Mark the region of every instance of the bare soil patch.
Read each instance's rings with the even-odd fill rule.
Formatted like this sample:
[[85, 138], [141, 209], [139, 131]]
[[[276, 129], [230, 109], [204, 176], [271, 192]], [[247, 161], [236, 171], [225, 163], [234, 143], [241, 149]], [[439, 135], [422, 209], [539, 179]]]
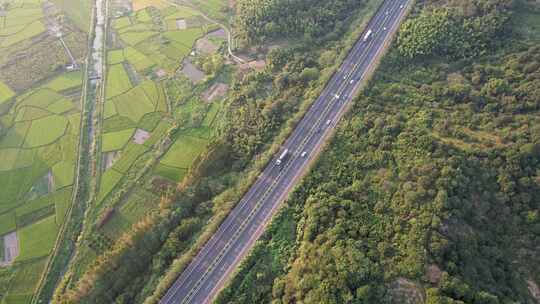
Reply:
[[146, 131], [141, 129], [137, 129], [133, 137], [133, 142], [137, 144], [144, 144], [145, 141], [150, 137], [150, 133]]
[[529, 280], [527, 281], [528, 285], [528, 289], [532, 296], [536, 301], [538, 303], [540, 303], [540, 289], [538, 285], [533, 280]]
[[114, 163], [119, 159], [121, 155], [121, 151], [110, 151], [112, 152], [107, 152], [103, 154], [103, 161], [105, 169], [107, 169], [113, 166]]
[[205, 76], [204, 72], [201, 71], [186, 58], [183, 62], [183, 66], [182, 71], [194, 84], [201, 82], [204, 78]]
[[0, 267], [8, 266], [12, 264], [14, 260], [18, 257], [20, 252], [18, 240], [16, 231], [10, 233], [3, 236], [4, 240], [4, 258], [0, 263]]
[[176, 28], [180, 30], [188, 29], [187, 28], [187, 23], [185, 19], [176, 19]]
[[202, 99], [207, 102], [212, 102], [216, 100], [225, 96], [228, 91], [229, 87], [227, 84], [221, 83], [215, 83], [209, 88], [204, 92], [202, 94]]
[[208, 37], [213, 37], [218, 38], [227, 39], [227, 35], [224, 29], [220, 28], [220, 29], [213, 31], [207, 34]]
[[197, 51], [206, 54], [213, 54], [217, 52], [219, 48], [219, 47], [212, 42], [211, 42], [208, 38], [204, 37], [196, 41], [195, 47]]
[[442, 274], [440, 269], [437, 265], [431, 264], [426, 270], [426, 276], [429, 282], [433, 284], [438, 284], [441, 278], [441, 274]]
[[422, 287], [416, 283], [405, 278], [399, 278], [389, 285], [390, 289], [389, 291], [391, 295], [391, 303], [408, 304], [417, 304], [424, 303], [425, 301]]
[[50, 193], [54, 191], [54, 177], [51, 170], [50, 169], [48, 173], [47, 173], [48, 191]]

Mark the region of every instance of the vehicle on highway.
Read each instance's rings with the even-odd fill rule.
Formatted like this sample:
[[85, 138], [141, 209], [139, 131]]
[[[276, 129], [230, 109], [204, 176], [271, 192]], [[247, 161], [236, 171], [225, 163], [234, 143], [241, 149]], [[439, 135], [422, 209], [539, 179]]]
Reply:
[[364, 42], [368, 40], [371, 36], [373, 32], [371, 29], [369, 29], [364, 36], [363, 39]]
[[302, 158], [306, 157], [307, 153], [307, 151], [305, 151], [301, 153], [301, 157], [304, 157]]
[[330, 125], [331, 124], [331, 120], [327, 120], [326, 123], [326, 125]]
[[285, 149], [281, 154], [277, 160], [275, 162], [277, 166], [281, 166], [284, 161], [288, 158], [289, 154], [289, 150], [287, 149]]

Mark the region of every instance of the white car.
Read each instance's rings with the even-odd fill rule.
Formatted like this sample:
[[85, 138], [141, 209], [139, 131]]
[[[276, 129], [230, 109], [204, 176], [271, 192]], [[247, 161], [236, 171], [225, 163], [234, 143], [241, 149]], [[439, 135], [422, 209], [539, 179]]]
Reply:
[[327, 120], [326, 123], [326, 125], [330, 125], [331, 124], [331, 120]]
[[304, 158], [307, 154], [307, 152], [305, 151], [301, 153], [301, 157], [303, 157]]

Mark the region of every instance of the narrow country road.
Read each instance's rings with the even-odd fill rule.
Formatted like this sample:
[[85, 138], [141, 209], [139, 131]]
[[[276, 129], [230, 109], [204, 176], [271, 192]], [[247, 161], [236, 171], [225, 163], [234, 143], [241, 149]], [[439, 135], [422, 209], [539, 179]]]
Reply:
[[279, 206], [309, 167], [323, 147], [326, 139], [351, 103], [355, 94], [374, 68], [406, 13], [411, 0], [386, 0], [380, 7], [340, 67], [284, 144], [279, 155], [285, 152], [287, 156], [281, 159], [281, 163], [277, 164], [278, 156], [270, 163], [212, 237], [171, 287], [161, 300], [160, 304], [207, 303], [211, 302], [242, 259], [255, 243]]

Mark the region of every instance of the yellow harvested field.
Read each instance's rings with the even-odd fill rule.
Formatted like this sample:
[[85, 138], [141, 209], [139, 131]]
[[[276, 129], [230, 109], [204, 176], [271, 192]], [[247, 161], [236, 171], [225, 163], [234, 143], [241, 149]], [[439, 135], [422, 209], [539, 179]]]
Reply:
[[133, 0], [132, 4], [133, 6], [133, 10], [136, 11], [152, 6], [161, 9], [166, 7], [170, 5], [166, 1], [160, 0]]

